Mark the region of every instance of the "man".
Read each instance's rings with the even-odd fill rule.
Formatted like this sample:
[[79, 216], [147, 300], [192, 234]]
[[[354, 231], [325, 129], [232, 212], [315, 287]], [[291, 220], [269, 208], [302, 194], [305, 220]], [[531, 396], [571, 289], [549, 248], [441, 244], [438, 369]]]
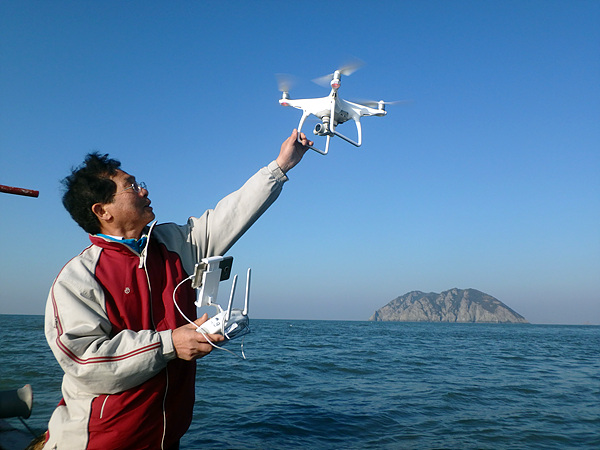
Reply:
[[[51, 287], [46, 308], [45, 332], [49, 345], [65, 373], [62, 386], [63, 398], [50, 419], [45, 449], [177, 449], [181, 438], [190, 425], [193, 413], [196, 360], [211, 352], [212, 347], [195, 328], [207, 320], [207, 314], [190, 325], [177, 310], [173, 300], [174, 288], [192, 273], [196, 262], [208, 256], [223, 255], [277, 198], [287, 177], [285, 173], [299, 162], [312, 142], [295, 130], [282, 145], [277, 159], [254, 175], [240, 189], [221, 200], [216, 207], [198, 218], [191, 217], [186, 225], [162, 224], [147, 226], [155, 217], [145, 184], [121, 169], [118, 161], [95, 153], [88, 155], [84, 164], [63, 181], [66, 187], [63, 203], [76, 222], [89, 233], [92, 244], [63, 268]], [[188, 317], [196, 317], [195, 294], [189, 283], [183, 283], [176, 292], [176, 301]], [[207, 335], [215, 343], [224, 339], [217, 335]]]

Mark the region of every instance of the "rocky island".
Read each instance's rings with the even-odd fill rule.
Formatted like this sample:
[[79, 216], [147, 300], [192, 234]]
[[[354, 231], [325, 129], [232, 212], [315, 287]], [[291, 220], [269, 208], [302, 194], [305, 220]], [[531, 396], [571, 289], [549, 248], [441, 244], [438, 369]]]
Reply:
[[494, 297], [474, 289], [458, 289], [454, 288], [440, 293], [426, 293], [419, 291], [410, 292], [393, 300], [378, 310], [371, 316], [370, 321], [434, 322], [489, 323], [528, 323], [525, 318]]

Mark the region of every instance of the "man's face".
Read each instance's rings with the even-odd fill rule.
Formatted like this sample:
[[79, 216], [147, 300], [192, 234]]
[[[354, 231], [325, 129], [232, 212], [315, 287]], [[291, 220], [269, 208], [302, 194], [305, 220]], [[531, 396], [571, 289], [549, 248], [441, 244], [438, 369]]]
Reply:
[[133, 234], [137, 238], [145, 226], [152, 221], [155, 217], [148, 194], [147, 189], [139, 189], [139, 193], [131, 187], [136, 181], [135, 177], [121, 170], [117, 170], [117, 174], [110, 178], [118, 185], [112, 202], [104, 205], [105, 209], [113, 216], [112, 229], [121, 230], [120, 233], [127, 237]]

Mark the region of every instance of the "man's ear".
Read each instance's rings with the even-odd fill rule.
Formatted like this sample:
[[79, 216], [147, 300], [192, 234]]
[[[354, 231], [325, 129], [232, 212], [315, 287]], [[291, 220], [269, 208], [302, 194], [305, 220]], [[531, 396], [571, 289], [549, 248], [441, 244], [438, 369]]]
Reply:
[[92, 211], [101, 222], [109, 222], [112, 218], [112, 216], [107, 210], [104, 203], [96, 203], [91, 206]]

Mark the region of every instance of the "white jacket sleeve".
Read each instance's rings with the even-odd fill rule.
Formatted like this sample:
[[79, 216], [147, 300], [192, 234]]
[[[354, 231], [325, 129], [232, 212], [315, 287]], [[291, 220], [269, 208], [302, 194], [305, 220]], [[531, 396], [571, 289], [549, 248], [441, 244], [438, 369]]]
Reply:
[[287, 178], [280, 169], [276, 162], [272, 162], [269, 166], [260, 170], [256, 175], [251, 178], [238, 190], [221, 200], [212, 211], [210, 210], [205, 213], [202, 220], [196, 221], [195, 227], [199, 225], [201, 231], [194, 233], [201, 239], [201, 248], [205, 249], [205, 256], [224, 255], [248, 229], [268, 208], [277, 198], [281, 191], [283, 183]]
[[217, 255], [224, 255], [234, 244], [258, 219], [278, 197], [282, 190], [284, 184], [288, 179], [274, 160], [268, 166], [261, 169], [244, 184], [241, 188], [222, 199], [214, 208], [207, 211], [200, 217], [190, 217], [186, 225], [163, 224], [156, 227], [154, 232], [168, 248], [180, 254], [187, 272], [191, 273], [196, 262], [205, 257]]

